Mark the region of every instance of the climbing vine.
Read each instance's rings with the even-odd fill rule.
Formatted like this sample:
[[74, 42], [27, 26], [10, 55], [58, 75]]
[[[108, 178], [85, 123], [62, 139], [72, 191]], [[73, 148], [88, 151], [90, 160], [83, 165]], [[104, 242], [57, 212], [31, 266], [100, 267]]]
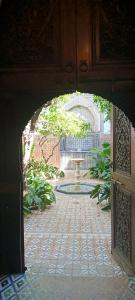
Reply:
[[111, 102], [110, 102], [106, 99], [102, 98], [101, 96], [93, 95], [93, 100], [97, 105], [101, 113], [102, 111], [105, 115], [105, 121], [107, 121], [111, 119], [111, 109], [112, 105]]

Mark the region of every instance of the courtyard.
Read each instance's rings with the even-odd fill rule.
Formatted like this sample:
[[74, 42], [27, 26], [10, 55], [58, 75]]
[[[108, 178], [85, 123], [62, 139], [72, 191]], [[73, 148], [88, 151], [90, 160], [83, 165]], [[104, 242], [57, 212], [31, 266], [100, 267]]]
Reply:
[[[134, 4], [129, 1], [111, 1], [95, 0], [55, 1], [51, 0], [41, 1], [0, 1], [0, 32], [1, 40], [0, 57], [1, 83], [0, 88], [1, 120], [0, 191], [1, 195], [0, 208], [0, 228], [1, 232], [0, 255], [0, 300], [32, 299], [61, 300], [110, 300], [135, 299], [135, 228], [135, 111], [134, 107], [135, 91], [135, 81]], [[81, 170], [89, 170], [89, 179], [102, 179], [103, 183], [99, 184], [93, 188], [89, 195], [82, 195], [64, 194], [52, 189], [54, 185], [74, 182], [72, 177], [63, 179], [64, 174], [69, 170], [75, 171], [74, 161], [82, 159]], [[107, 147], [102, 145], [110, 144], [110, 155], [104, 158]], [[107, 200], [107, 209], [102, 210], [102, 206], [105, 199]], [[70, 95], [72, 102], [66, 103]], [[84, 177], [84, 189], [87, 181]], [[96, 155], [93, 159], [93, 149]], [[78, 98], [74, 99], [75, 93]]]
[[[103, 123], [104, 117], [98, 110], [94, 121], [91, 111], [91, 105], [96, 112], [96, 108], [92, 101], [93, 96], [78, 93], [64, 97], [71, 97], [70, 102], [63, 112], [60, 105], [64, 98], [59, 98], [60, 103], [58, 105], [55, 99], [49, 109], [45, 107], [38, 124], [40, 136], [30, 130], [35, 126], [35, 114], [28, 124], [23, 138], [24, 148], [24, 198], [23, 202], [24, 216], [24, 248], [26, 273], [3, 275], [0, 280], [1, 294], [1, 300], [21, 299], [72, 300], [134, 300], [135, 286], [134, 277], [128, 275], [123, 267], [117, 263], [111, 253], [112, 246], [111, 203], [111, 141], [110, 128], [107, 124], [107, 135]], [[82, 98], [88, 108], [81, 106]], [[107, 104], [108, 114], [110, 111], [110, 104]], [[49, 131], [50, 142], [46, 139]], [[107, 100], [99, 99], [103, 103]], [[64, 188], [66, 193], [63, 193]]]
[[[25, 274], [19, 274], [2, 277], [0, 282], [1, 288], [1, 300], [14, 299], [24, 299], [34, 300], [38, 299], [53, 300], [114, 300], [134, 300], [134, 292], [133, 277], [129, 278], [120, 266], [116, 263], [111, 254], [111, 211], [102, 211], [102, 206], [97, 204], [96, 199], [90, 199], [89, 195], [69, 195], [61, 193], [55, 191], [56, 197], [56, 202], [42, 212], [36, 211], [31, 215], [25, 218], [25, 263], [27, 270]], [[74, 183], [73, 172], [67, 172], [67, 176], [59, 181], [52, 180], [51, 183], [55, 186], [61, 183], [68, 183], [72, 180]], [[85, 178], [85, 182], [89, 181]]]
[[[71, 195], [55, 192], [56, 196], [56, 202], [43, 212], [35, 212], [31, 217], [25, 218], [25, 249], [26, 265], [28, 269], [33, 272], [35, 270], [43, 273], [49, 275], [84, 276], [95, 276], [100, 277], [105, 276], [114, 277], [126, 275], [118, 265], [117, 265], [111, 256], [111, 211], [102, 211], [100, 206], [96, 204], [98, 202], [94, 199], [90, 199], [89, 195]], [[71, 175], [68, 174], [67, 178], [62, 179], [64, 183], [68, 183], [71, 179]], [[72, 178], [72, 182], [74, 182], [74, 178]], [[61, 182], [57, 181], [57, 185]]]

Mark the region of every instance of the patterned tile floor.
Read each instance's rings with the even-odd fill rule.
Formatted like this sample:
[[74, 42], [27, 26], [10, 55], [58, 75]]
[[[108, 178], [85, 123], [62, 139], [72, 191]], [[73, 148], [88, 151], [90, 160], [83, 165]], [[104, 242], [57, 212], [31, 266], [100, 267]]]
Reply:
[[[135, 284], [134, 278], [129, 279], [121, 268], [114, 260], [111, 255], [111, 223], [110, 212], [103, 212], [94, 199], [90, 199], [88, 195], [67, 195], [56, 192], [57, 200], [52, 206], [43, 212], [35, 212], [32, 216], [25, 219], [25, 254], [27, 270], [25, 274], [6, 276], [0, 279], [0, 288], [1, 294], [0, 296], [2, 300], [14, 299], [49, 299], [68, 300], [72, 299], [83, 300], [99, 300], [119, 299], [123, 300], [135, 298], [134, 290]], [[108, 279], [110, 286], [114, 284], [109, 295], [105, 297], [104, 290], [99, 296], [97, 287], [96, 286], [97, 294], [86, 294], [86, 288], [83, 294], [77, 294], [81, 285], [80, 293], [82, 292], [85, 284], [89, 286], [92, 281], [91, 292], [95, 284], [103, 281], [103, 285]], [[50, 294], [53, 289], [53, 283], [57, 291], [54, 295]], [[68, 282], [73, 286], [72, 290], [67, 288]], [[65, 287], [65, 294], [61, 285], [62, 280]], [[117, 288], [119, 292], [116, 294], [116, 282], [119, 286]], [[78, 289], [75, 288], [78, 283]]]
[[120, 267], [115, 262], [111, 256], [110, 252], [111, 242], [111, 231], [110, 212], [103, 212], [99, 206], [96, 203], [95, 199], [90, 199], [88, 195], [69, 195], [56, 192], [57, 198], [56, 204], [55, 204], [45, 211], [41, 213], [37, 212], [30, 218], [25, 220], [25, 247], [26, 265], [28, 269], [33, 272], [35, 271], [44, 272], [45, 274], [73, 276], [111, 276], [121, 276], [124, 274]]

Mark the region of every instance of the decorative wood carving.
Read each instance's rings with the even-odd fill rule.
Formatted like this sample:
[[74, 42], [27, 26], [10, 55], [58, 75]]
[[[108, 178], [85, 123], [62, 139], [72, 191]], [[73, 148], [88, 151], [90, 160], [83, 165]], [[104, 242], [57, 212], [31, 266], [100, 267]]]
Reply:
[[121, 252], [124, 257], [130, 262], [131, 260], [132, 245], [131, 240], [131, 193], [121, 188], [120, 187], [117, 183], [115, 186], [115, 216], [114, 214], [115, 220], [115, 246], [117, 250]]
[[133, 12], [135, 8], [133, 3], [129, 2], [131, 1], [111, 0], [109, 1], [104, 0], [100, 1], [97, 1], [96, 16], [96, 28], [97, 26], [96, 44], [97, 60], [105, 62], [110, 62], [118, 60], [120, 61], [125, 60], [131, 60], [135, 59], [135, 27], [134, 16]]
[[128, 175], [130, 175], [131, 171], [131, 124], [129, 120], [121, 110], [115, 107], [115, 111], [114, 128], [114, 171], [118, 171], [126, 173]]
[[60, 15], [59, 0], [37, 0], [39, 1], [33, 0], [29, 1], [25, 0], [18, 1], [18, 0], [12, 1], [5, 1], [0, 11], [0, 38], [1, 42], [0, 53], [0, 65], [2, 66], [17, 65], [21, 66], [22, 65], [42, 64], [42, 66], [47, 65], [53, 65], [58, 63], [60, 48], [59, 50], [60, 40]]

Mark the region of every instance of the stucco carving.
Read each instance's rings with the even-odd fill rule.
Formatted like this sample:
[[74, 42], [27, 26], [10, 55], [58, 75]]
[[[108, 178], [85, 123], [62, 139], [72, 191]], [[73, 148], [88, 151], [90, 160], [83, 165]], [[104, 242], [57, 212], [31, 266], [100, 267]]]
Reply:
[[130, 174], [131, 170], [131, 124], [129, 120], [121, 110], [117, 108], [115, 108], [115, 112], [114, 129], [114, 170], [119, 170], [117, 171], [123, 172], [127, 174]]
[[127, 191], [121, 188], [120, 187], [118, 184], [116, 184], [115, 189], [115, 246], [117, 250], [121, 252], [124, 257], [130, 261], [131, 259], [131, 253], [132, 251], [131, 246], [132, 248], [131, 239], [131, 194]]

